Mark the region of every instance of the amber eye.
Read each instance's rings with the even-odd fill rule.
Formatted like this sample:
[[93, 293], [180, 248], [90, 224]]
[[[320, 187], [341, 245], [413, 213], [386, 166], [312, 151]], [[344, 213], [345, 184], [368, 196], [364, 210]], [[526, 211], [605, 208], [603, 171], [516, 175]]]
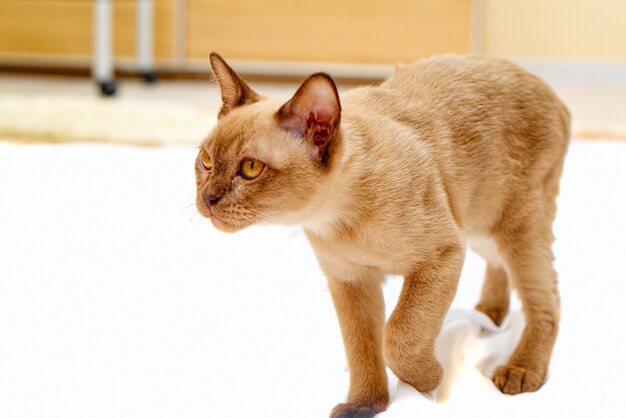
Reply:
[[254, 159], [247, 159], [243, 161], [241, 168], [241, 172], [244, 177], [248, 179], [252, 179], [258, 177], [262, 171], [264, 167], [264, 163], [258, 160]]
[[203, 167], [207, 170], [211, 169], [213, 165], [212, 161], [208, 154], [203, 150], [200, 151], [201, 156], [201, 160]]

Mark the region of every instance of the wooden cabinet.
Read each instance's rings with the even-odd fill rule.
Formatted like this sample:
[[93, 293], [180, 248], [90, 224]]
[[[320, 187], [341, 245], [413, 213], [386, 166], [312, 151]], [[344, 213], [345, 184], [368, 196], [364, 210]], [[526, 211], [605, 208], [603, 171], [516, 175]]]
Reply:
[[[303, 1], [297, 0], [154, 0], [154, 52], [157, 63], [180, 64], [206, 59], [208, 52], [214, 50], [231, 59], [363, 63], [389, 63], [414, 60], [419, 57], [448, 52], [464, 53], [469, 51], [471, 0], [463, 0], [330, 0]], [[1, 0], [0, 5], [0, 64], [16, 57], [44, 57], [58, 59], [59, 63], [76, 58], [89, 59], [92, 48], [93, 0]], [[117, 58], [134, 56], [136, 35], [135, 22], [136, 0], [112, 0], [114, 7], [114, 53]]]
[[[0, 61], [4, 58], [24, 56], [31, 57], [57, 57], [61, 60], [71, 58], [90, 57], [92, 49], [93, 4], [95, 0], [0, 0]], [[135, 0], [111, 0], [113, 7], [113, 49], [117, 57], [131, 57], [135, 55], [136, 33], [136, 16], [137, 6]], [[172, 55], [173, 25], [173, 0], [154, 0], [154, 53], [157, 58], [170, 59]]]
[[470, 16], [471, 1], [467, 0], [327, 0], [305, 1], [283, 0], [187, 0], [188, 7], [186, 49], [189, 58], [206, 57], [207, 51], [215, 50], [228, 57], [256, 60], [319, 61], [328, 62], [375, 63], [392, 63], [398, 61], [411, 61], [420, 57], [448, 52], [465, 53], [469, 52]]

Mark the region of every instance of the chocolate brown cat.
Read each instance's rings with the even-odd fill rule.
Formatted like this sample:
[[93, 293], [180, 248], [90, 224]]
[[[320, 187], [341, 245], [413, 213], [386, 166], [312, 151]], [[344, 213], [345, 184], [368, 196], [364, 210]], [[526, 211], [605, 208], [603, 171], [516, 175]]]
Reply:
[[[435, 341], [456, 290], [467, 244], [485, 258], [487, 265], [482, 294], [477, 307], [499, 325], [508, 312], [511, 287], [519, 291], [527, 325], [509, 362], [496, 370], [492, 378], [498, 389], [507, 394], [535, 391], [544, 383], [559, 325], [560, 304], [551, 248], [559, 182], [569, 138], [570, 115], [564, 105], [544, 82], [505, 60], [481, 57], [442, 56], [398, 67], [393, 75], [379, 86], [357, 88], [339, 97], [333, 79], [319, 72], [306, 79], [287, 103], [259, 96], [214, 52], [209, 59], [221, 89], [222, 105], [217, 125], [203, 142], [196, 163], [198, 210], [220, 230], [233, 232], [257, 223], [302, 225], [326, 276], [342, 333], [351, 378], [347, 401], [334, 407], [330, 417], [370, 417], [387, 408], [389, 399], [385, 365], [419, 391], [430, 391], [440, 383], [443, 371], [434, 354]], [[405, 277], [400, 299], [386, 324], [381, 284], [386, 274]]]

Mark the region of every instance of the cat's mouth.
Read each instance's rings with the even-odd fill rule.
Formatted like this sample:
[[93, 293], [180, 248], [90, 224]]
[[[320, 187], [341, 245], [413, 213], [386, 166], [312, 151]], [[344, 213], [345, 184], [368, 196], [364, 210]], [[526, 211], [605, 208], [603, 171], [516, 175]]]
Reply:
[[210, 218], [212, 223], [215, 228], [222, 232], [231, 233], [238, 231], [241, 228], [229, 223], [218, 217], [213, 214], [211, 214]]
[[230, 221], [225, 220], [221, 215], [217, 216], [214, 208], [208, 207], [208, 215], [214, 227], [220, 231], [228, 233], [233, 233], [242, 229], [242, 227]]
[[210, 219], [213, 226], [217, 229], [222, 232], [232, 233], [240, 230], [244, 228], [245, 226], [239, 224], [239, 223], [228, 220], [224, 218], [222, 214], [216, 214], [217, 211], [216, 208], [206, 204], [203, 200], [199, 199], [197, 203], [197, 208], [199, 213], [203, 216]]

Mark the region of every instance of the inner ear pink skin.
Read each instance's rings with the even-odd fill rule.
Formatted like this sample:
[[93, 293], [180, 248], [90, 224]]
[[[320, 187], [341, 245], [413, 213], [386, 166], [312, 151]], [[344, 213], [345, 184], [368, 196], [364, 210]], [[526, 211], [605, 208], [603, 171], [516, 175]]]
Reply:
[[310, 138], [312, 142], [318, 149], [320, 155], [323, 154], [323, 149], [326, 142], [329, 141], [332, 134], [332, 120], [329, 118], [325, 118], [326, 115], [322, 115], [312, 111], [309, 115], [305, 136]]
[[276, 114], [279, 124], [285, 129], [304, 139], [306, 143], [314, 147], [314, 154], [322, 161], [326, 161], [328, 157], [328, 152], [340, 120], [341, 108], [335, 84], [329, 76], [322, 73], [313, 75], [304, 81], [293, 97]]

